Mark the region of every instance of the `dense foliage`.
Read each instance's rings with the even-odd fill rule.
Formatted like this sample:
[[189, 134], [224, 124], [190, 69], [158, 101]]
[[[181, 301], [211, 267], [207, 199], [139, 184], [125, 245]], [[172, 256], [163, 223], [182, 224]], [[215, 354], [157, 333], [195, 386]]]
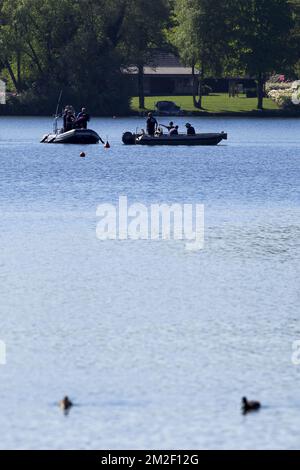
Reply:
[[83, 103], [88, 106], [91, 112], [105, 114], [128, 112], [131, 93], [129, 80], [121, 73], [122, 67], [147, 60], [153, 48], [158, 46], [157, 42], [161, 39], [164, 22], [169, 16], [169, 4], [167, 0], [155, 0], [155, 7], [149, 8], [149, 0], [0, 0], [0, 66], [2, 70], [2, 77], [8, 80], [10, 89], [19, 94], [13, 105], [26, 109], [34, 110], [38, 113], [46, 113], [54, 109], [59, 91], [63, 89], [64, 101], [73, 103], [77, 108]]
[[201, 79], [208, 75], [215, 75], [240, 76], [256, 77], [258, 85], [258, 109], [263, 107], [264, 84], [269, 75], [277, 71], [283, 73], [293, 74], [295, 65], [299, 57], [299, 38], [297, 28], [297, 21], [299, 21], [299, 0], [290, 1], [286, 0], [225, 0], [176, 0], [175, 30], [174, 37], [183, 60], [191, 65], [196, 65], [201, 70]]
[[262, 107], [263, 84], [270, 74], [277, 72], [296, 76], [299, 71], [300, 17], [300, 0], [207, 0], [101, 0], [0, 0], [0, 76], [8, 82], [8, 88], [17, 96], [9, 101], [11, 105], [21, 112], [49, 113], [54, 111], [59, 90], [63, 89], [65, 102], [72, 102], [77, 108], [83, 104], [87, 105], [93, 113], [103, 114], [126, 113], [129, 109], [130, 98], [133, 92], [131, 81], [122, 72], [123, 68], [133, 64], [138, 67], [140, 102], [143, 106], [143, 65], [151, 59], [154, 51], [163, 48], [177, 49], [185, 63], [200, 71], [200, 80], [194, 76], [200, 98], [194, 102], [201, 107], [201, 83], [206, 76], [234, 76], [249, 75], [257, 79], [259, 92], [258, 107]]

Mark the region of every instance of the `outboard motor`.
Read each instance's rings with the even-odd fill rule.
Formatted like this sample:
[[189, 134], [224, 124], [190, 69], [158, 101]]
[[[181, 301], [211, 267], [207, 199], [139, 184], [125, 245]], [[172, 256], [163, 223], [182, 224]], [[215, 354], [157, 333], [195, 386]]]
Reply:
[[135, 145], [136, 141], [136, 136], [130, 132], [125, 132], [123, 135], [122, 140], [125, 145]]

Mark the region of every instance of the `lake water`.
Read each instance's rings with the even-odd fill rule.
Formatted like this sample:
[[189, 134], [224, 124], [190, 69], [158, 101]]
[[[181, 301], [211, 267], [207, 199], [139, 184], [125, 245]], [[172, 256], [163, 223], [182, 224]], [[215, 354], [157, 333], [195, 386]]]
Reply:
[[[79, 158], [82, 146], [39, 145], [40, 137], [52, 127], [51, 119], [1, 118], [0, 123], [0, 240], [1, 244], [0, 267], [0, 339], [6, 343], [6, 365], [0, 365], [0, 449], [299, 449], [300, 395], [300, 367], [292, 364], [293, 342], [300, 339], [299, 307], [300, 221], [300, 136], [298, 120], [218, 119], [209, 118], [193, 119], [193, 123], [203, 132], [228, 131], [229, 139], [218, 147], [188, 148], [158, 148], [126, 147], [119, 141], [123, 131], [144, 127], [141, 119], [94, 119], [91, 126], [112, 144], [108, 152], [101, 146], [88, 146], [86, 159]], [[120, 195], [127, 196], [130, 203], [200, 203], [205, 205], [205, 250], [188, 253], [183, 241], [99, 241], [96, 236], [96, 207], [103, 202], [116, 204]], [[240, 399], [244, 396], [261, 400], [263, 407], [259, 413], [243, 417], [240, 411]], [[67, 393], [76, 405], [67, 418], [60, 412], [57, 403]]]

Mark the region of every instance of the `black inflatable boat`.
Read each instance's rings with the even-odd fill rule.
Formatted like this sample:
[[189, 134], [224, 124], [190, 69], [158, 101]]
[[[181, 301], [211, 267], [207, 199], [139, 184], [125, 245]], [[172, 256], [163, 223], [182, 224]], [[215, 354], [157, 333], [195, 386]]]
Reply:
[[184, 134], [171, 136], [167, 135], [153, 136], [153, 137], [146, 134], [133, 134], [130, 132], [125, 132], [122, 139], [125, 145], [141, 145], [156, 146], [160, 145], [177, 146], [212, 146], [217, 145], [223, 140], [227, 140], [227, 134], [223, 132], [219, 133], [196, 134], [195, 136], [189, 136]]
[[98, 144], [101, 139], [99, 135], [95, 131], [88, 129], [74, 129], [67, 132], [61, 132], [53, 133], [45, 135], [41, 141], [41, 143], [70, 144]]

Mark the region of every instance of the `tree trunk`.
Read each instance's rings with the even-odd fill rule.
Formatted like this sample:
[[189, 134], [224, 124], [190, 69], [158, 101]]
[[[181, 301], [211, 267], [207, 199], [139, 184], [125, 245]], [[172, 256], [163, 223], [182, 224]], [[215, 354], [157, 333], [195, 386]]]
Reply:
[[264, 89], [264, 84], [265, 82], [263, 74], [260, 72], [258, 76], [257, 86], [258, 102], [257, 109], [259, 110], [263, 110]]
[[18, 86], [19, 90], [22, 90], [22, 84], [21, 67], [21, 54], [19, 50], [17, 53], [17, 76]]
[[27, 43], [31, 51], [32, 55], [28, 53], [28, 56], [33, 60], [37, 67], [41, 75], [43, 75], [43, 70], [40, 63], [37, 55], [31, 43], [28, 41]]
[[11, 66], [8, 60], [6, 61], [5, 62], [5, 66], [7, 69], [9, 73], [11, 79], [15, 88], [16, 92], [19, 93], [20, 91], [18, 84], [18, 82], [17, 78], [16, 78]]
[[195, 70], [195, 65], [193, 65], [192, 68], [193, 86], [193, 103], [195, 108], [199, 107], [198, 106], [197, 96], [198, 88], [198, 77], [196, 77]]
[[203, 87], [204, 69], [202, 65], [200, 76], [196, 76], [195, 72], [195, 68], [194, 64], [192, 68], [193, 82], [193, 99], [194, 107], [198, 109], [203, 109], [202, 105]]
[[143, 65], [139, 65], [138, 68], [138, 85], [139, 103], [139, 108], [141, 109], [145, 109], [145, 102], [144, 83], [144, 67]]

